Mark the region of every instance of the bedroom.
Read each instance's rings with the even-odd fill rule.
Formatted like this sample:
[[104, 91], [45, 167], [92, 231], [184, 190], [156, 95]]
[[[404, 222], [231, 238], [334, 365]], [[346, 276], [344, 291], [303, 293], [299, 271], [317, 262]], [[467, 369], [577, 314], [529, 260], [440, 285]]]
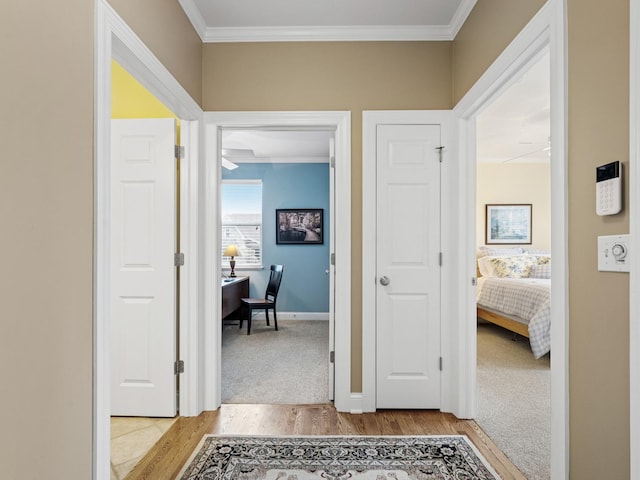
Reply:
[[[549, 54], [544, 52], [518, 81], [509, 87], [478, 118], [477, 168], [476, 173], [476, 234], [478, 274], [478, 371], [478, 423], [529, 479], [549, 479], [550, 447], [550, 305], [550, 230], [551, 202], [550, 187]], [[510, 226], [523, 227], [514, 240]], [[499, 227], [509, 229], [507, 235], [495, 230], [497, 221]]]

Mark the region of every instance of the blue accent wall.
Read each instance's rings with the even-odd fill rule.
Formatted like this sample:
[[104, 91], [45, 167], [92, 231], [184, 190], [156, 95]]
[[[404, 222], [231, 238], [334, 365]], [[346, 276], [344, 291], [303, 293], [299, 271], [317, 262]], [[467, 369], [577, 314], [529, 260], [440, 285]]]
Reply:
[[[283, 312], [329, 312], [329, 276], [325, 273], [329, 268], [329, 228], [330, 224], [329, 211], [329, 179], [330, 169], [329, 164], [311, 163], [239, 163], [239, 168], [230, 171], [223, 168], [222, 179], [260, 179], [263, 183], [263, 270], [237, 270], [237, 274], [250, 276], [251, 296], [263, 297], [269, 274], [270, 264], [284, 264], [284, 272], [277, 303], [277, 310]], [[324, 243], [320, 245], [276, 245], [276, 210], [289, 208], [319, 208], [324, 210]]]

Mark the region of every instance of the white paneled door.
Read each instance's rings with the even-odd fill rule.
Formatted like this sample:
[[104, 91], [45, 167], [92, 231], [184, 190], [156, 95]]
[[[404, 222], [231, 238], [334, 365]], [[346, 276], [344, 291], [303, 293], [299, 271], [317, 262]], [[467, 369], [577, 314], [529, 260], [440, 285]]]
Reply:
[[176, 359], [176, 278], [174, 259], [176, 240], [175, 119], [136, 119], [132, 120], [113, 120], [111, 127], [111, 272], [110, 293], [111, 415], [173, 417], [176, 413], [176, 377], [174, 373], [174, 363]]
[[414, 408], [427, 409], [440, 407], [440, 224], [440, 125], [377, 125], [377, 224], [376, 363], [376, 408]]

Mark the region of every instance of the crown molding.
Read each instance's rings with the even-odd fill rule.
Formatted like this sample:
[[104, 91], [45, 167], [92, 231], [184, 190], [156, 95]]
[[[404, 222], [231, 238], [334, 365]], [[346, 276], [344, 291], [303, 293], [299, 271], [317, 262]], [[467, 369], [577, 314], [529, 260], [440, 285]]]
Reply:
[[453, 17], [450, 25], [435, 26], [431, 25], [357, 26], [304, 26], [282, 27], [208, 27], [204, 18], [196, 5], [195, 0], [178, 0], [196, 31], [204, 43], [278, 42], [339, 41], [452, 41], [455, 37], [473, 8], [477, 0], [463, 0]]
[[449, 27], [419, 26], [299, 26], [295, 27], [207, 27], [204, 33], [203, 42], [208, 43], [239, 42], [289, 42], [352, 41], [444, 41], [451, 40]]

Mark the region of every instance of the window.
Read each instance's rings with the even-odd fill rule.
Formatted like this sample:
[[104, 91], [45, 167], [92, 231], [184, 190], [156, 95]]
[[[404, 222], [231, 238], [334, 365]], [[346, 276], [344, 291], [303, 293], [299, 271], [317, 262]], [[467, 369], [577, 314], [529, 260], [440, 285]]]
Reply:
[[262, 180], [223, 180], [221, 191], [221, 216], [222, 232], [221, 251], [223, 268], [228, 268], [230, 258], [222, 255], [227, 245], [234, 244], [238, 247], [239, 254], [236, 258], [236, 268], [262, 268]]

